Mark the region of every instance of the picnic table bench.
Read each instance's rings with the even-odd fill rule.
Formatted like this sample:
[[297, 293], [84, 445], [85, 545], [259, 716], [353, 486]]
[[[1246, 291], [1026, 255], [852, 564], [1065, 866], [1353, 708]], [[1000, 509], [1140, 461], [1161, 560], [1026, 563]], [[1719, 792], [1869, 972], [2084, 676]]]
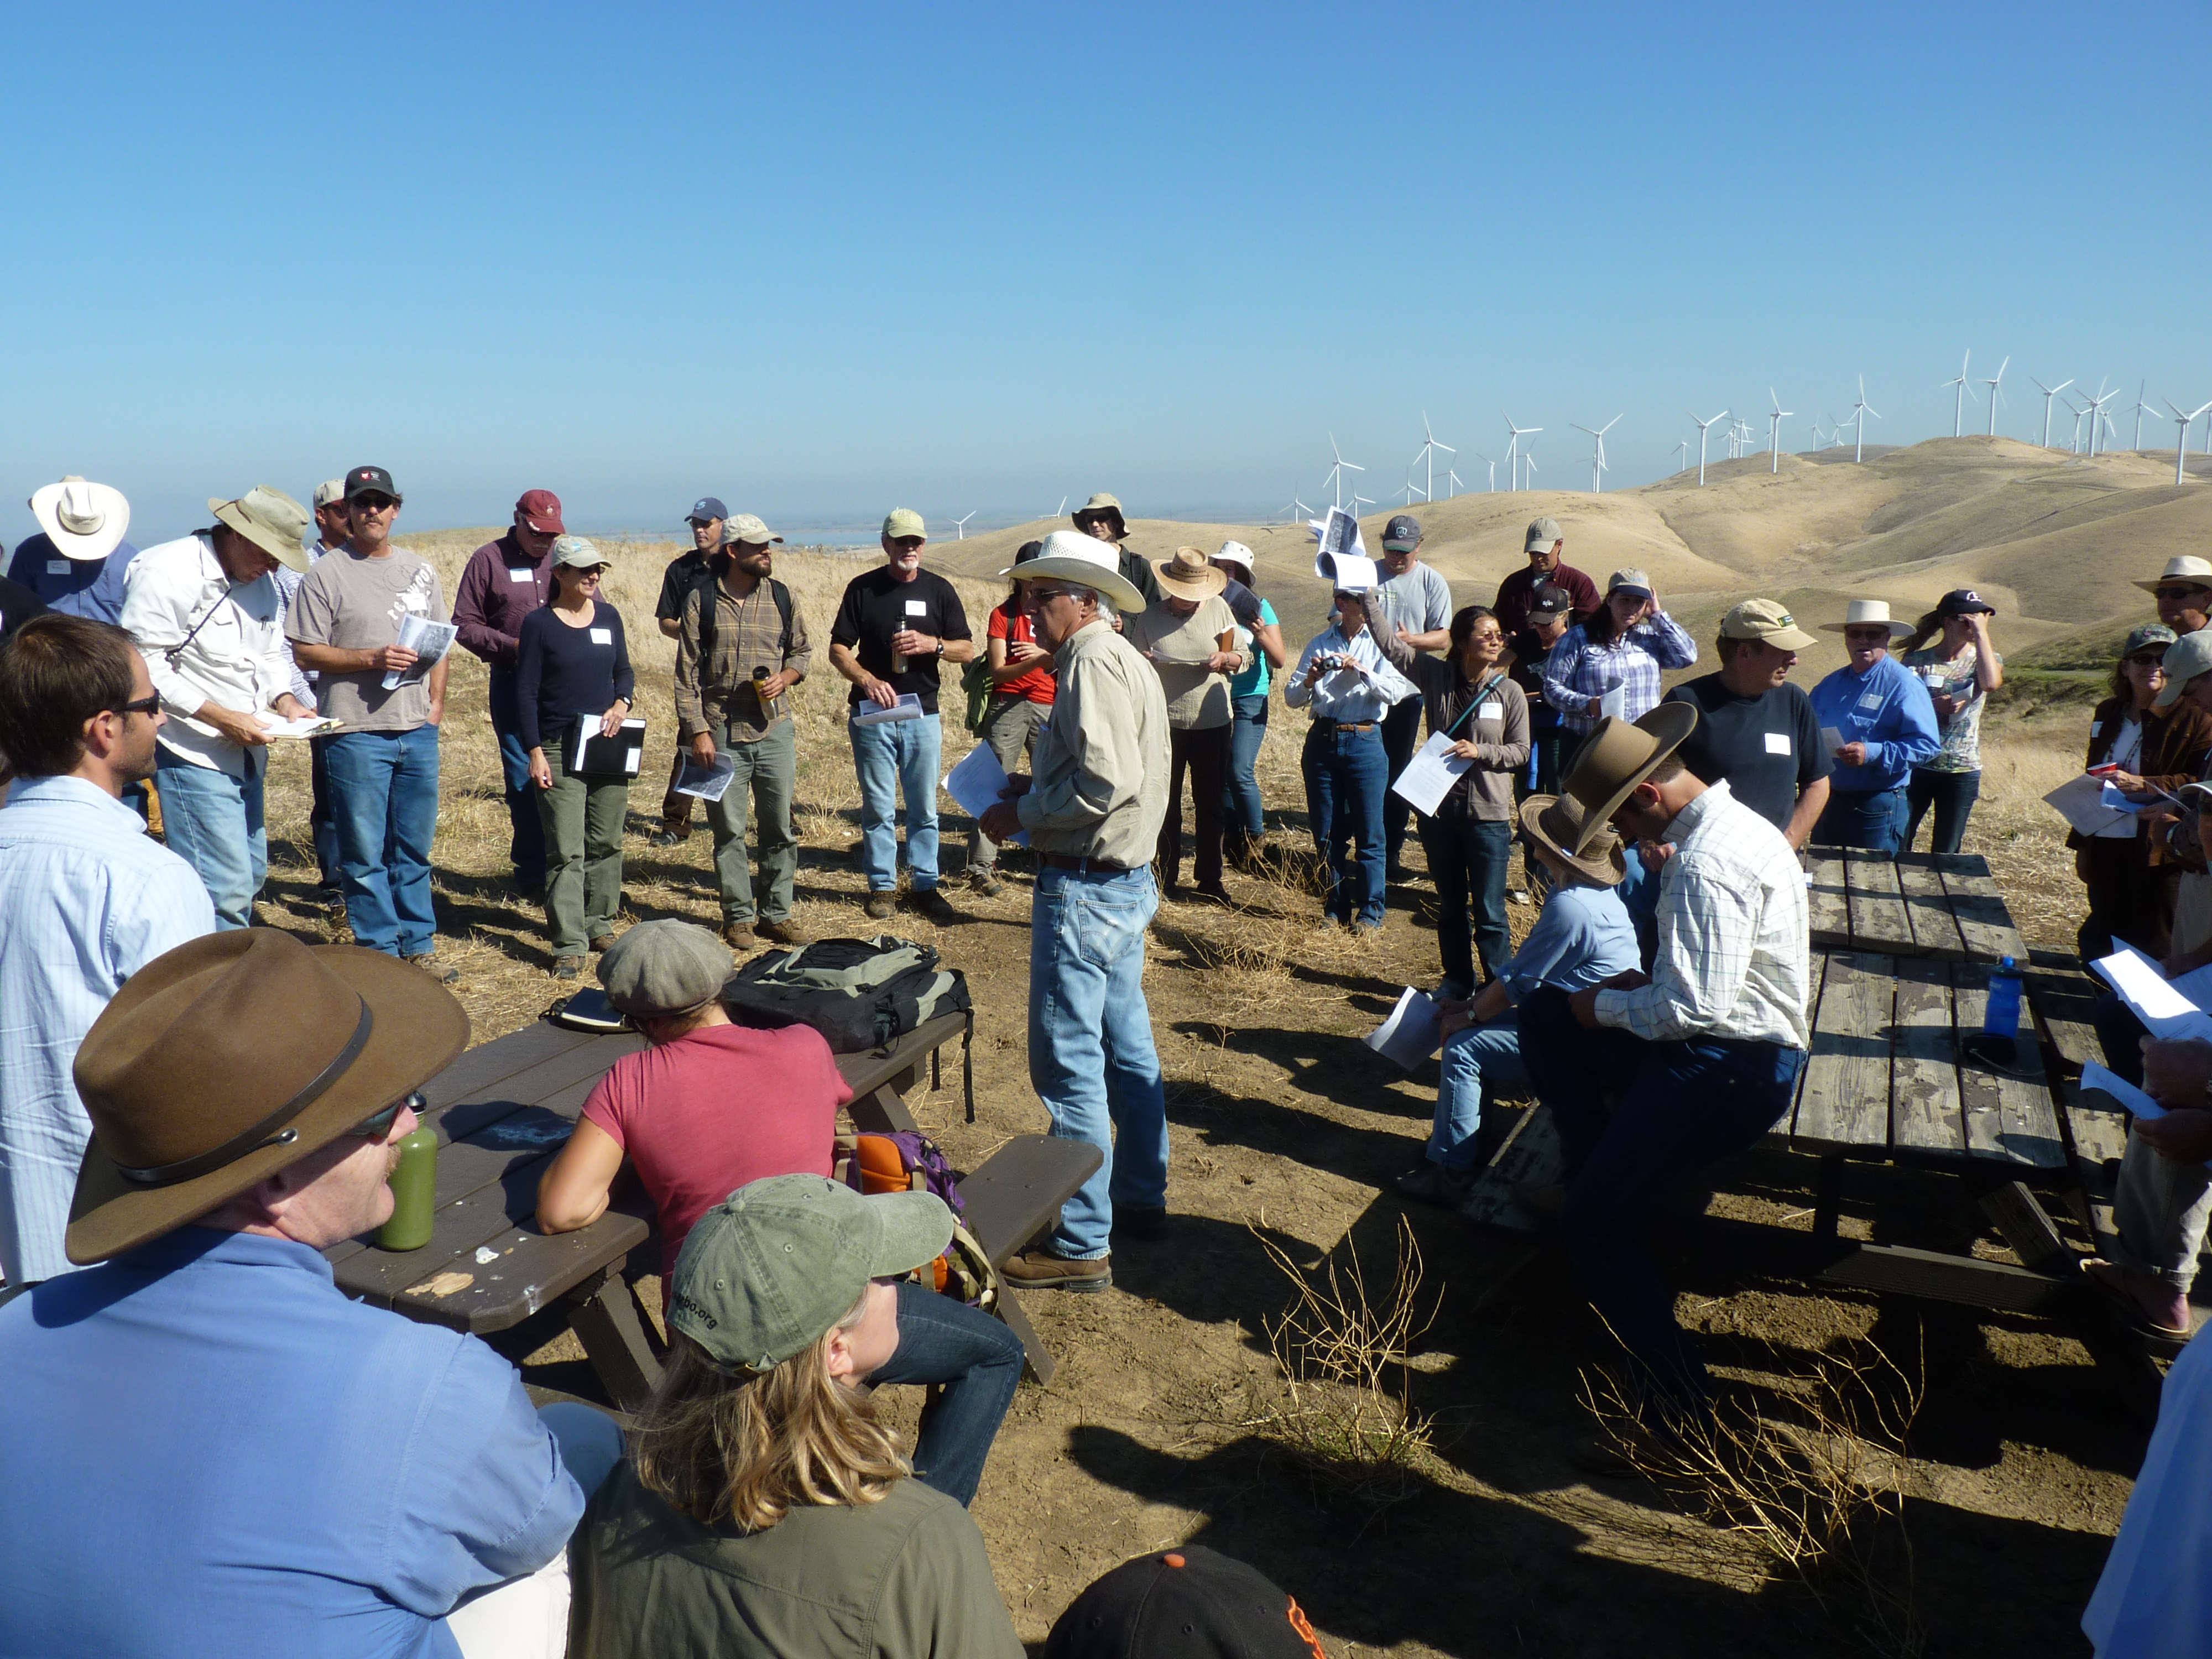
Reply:
[[1903, 854], [1893, 860], [1871, 852], [1815, 847], [1808, 852], [1808, 898], [1812, 947], [1860, 954], [1934, 957], [1940, 960], [1994, 963], [2007, 954], [2024, 964], [2027, 954], [1985, 859], [1978, 854]]
[[[589, 1092], [615, 1060], [645, 1046], [636, 1033], [582, 1033], [542, 1021], [467, 1051], [424, 1088], [425, 1121], [440, 1144], [433, 1237], [416, 1251], [383, 1251], [367, 1235], [326, 1249], [337, 1287], [351, 1297], [418, 1320], [483, 1334], [506, 1330], [561, 1301], [592, 1364], [618, 1407], [635, 1409], [657, 1382], [660, 1366], [627, 1275], [660, 1265], [649, 1206], [625, 1198], [583, 1230], [544, 1235], [534, 1224], [537, 1186], [549, 1161], [567, 1140]], [[997, 1267], [1045, 1228], [1102, 1160], [1097, 1149], [1084, 1143], [1030, 1133], [1012, 1137], [959, 1184], [968, 1225]], [[949, 1041], [969, 1035], [969, 1016], [957, 1012], [927, 1023], [883, 1048], [836, 1058], [854, 1098], [847, 1109], [857, 1129], [884, 1133], [917, 1127], [905, 1097]], [[999, 1313], [1024, 1343], [1032, 1375], [1048, 1381], [1054, 1363], [1010, 1291], [1001, 1287]]]

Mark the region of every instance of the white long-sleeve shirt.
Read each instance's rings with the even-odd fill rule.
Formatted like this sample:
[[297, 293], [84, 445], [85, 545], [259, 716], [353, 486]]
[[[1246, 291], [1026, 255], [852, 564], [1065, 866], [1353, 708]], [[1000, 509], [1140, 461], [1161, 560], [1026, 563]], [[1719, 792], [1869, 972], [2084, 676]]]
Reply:
[[[1365, 628], [1348, 641], [1338, 625], [1333, 624], [1306, 644], [1285, 688], [1285, 702], [1295, 708], [1310, 705], [1314, 717], [1354, 724], [1378, 720], [1399, 702], [1419, 695], [1417, 688], [1385, 658], [1371, 630]], [[1323, 653], [1343, 655], [1365, 672], [1364, 677], [1338, 686], [1341, 671], [1326, 672], [1310, 685], [1305, 678], [1315, 656]]]
[[[179, 759], [241, 777], [246, 770], [242, 749], [192, 716], [205, 702], [252, 714], [270, 708], [277, 696], [293, 689], [294, 665], [285, 644], [283, 599], [271, 575], [235, 585], [224, 572], [208, 536], [197, 534], [142, 550], [130, 570], [120, 623], [138, 647], [168, 720], [157, 740]], [[169, 653], [182, 645], [173, 665]]]

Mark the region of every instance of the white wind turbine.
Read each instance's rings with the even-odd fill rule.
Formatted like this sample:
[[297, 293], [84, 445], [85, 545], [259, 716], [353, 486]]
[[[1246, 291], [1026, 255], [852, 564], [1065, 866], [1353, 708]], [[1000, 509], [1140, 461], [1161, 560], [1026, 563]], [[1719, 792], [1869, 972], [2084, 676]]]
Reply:
[[955, 520], [956, 526], [956, 540], [964, 540], [964, 525], [977, 514], [973, 510], [969, 514]]
[[1455, 470], [1448, 469], [1449, 489], [1448, 499], [1455, 499], [1456, 493], [1462, 483]]
[[1426, 483], [1423, 492], [1425, 501], [1433, 501], [1433, 453], [1440, 450], [1450, 456], [1457, 453], [1451, 447], [1443, 445], [1434, 439], [1428, 418], [1424, 411], [1425, 441], [1415, 459], [1416, 465], [1426, 463]]
[[2051, 401], [2062, 392], [2073, 384], [2071, 378], [2052, 387], [2047, 387], [2033, 377], [2029, 378], [2045, 398], [2045, 410], [2041, 447], [2048, 449], [2050, 446], [2050, 428], [2051, 415]]
[[2172, 410], [2178, 424], [2176, 483], [2179, 485], [2185, 481], [2185, 464], [2187, 431], [2191, 422], [2212, 410], [2212, 402], [2200, 406], [2197, 410], [2185, 413], [2167, 398], [2166, 406]]
[[1678, 474], [1687, 468], [1686, 454], [1688, 446], [1686, 439], [1677, 441], [1681, 462], [1677, 470]]
[[2001, 380], [2009, 361], [2008, 355], [2002, 360], [1996, 375], [1983, 382], [1990, 387], [1989, 421], [1987, 435], [1993, 436], [1996, 409], [2002, 398]]
[[1771, 460], [1770, 473], [1778, 473], [1778, 438], [1780, 419], [1794, 415], [1794, 411], [1780, 409], [1778, 398], [1771, 386], [1770, 398], [1772, 407], [1770, 415], [1771, 426], [1770, 437]]
[[1869, 414], [1878, 419], [1882, 418], [1877, 410], [1873, 410], [1864, 398], [1863, 378], [1862, 374], [1859, 378], [1859, 398], [1854, 407], [1855, 431], [1855, 446], [1854, 464], [1863, 464], [1863, 420]]
[[2074, 421], [2073, 428], [2069, 441], [2069, 453], [2078, 456], [2081, 453], [2081, 424], [2083, 418], [2089, 411], [2087, 405], [2077, 406], [2069, 399], [2065, 401]]
[[1495, 476], [1496, 462], [1478, 452], [1471, 452], [1474, 459], [1484, 462], [1487, 469], [1486, 492], [1495, 493]]
[[1065, 516], [1067, 496], [1063, 495], [1058, 507], [1052, 516], [1056, 519]]
[[1967, 381], [1967, 373], [1971, 355], [1970, 349], [1963, 357], [1960, 374], [1953, 380], [1943, 383], [1956, 387], [1954, 397], [1954, 438], [1962, 435], [1963, 400], [1966, 396], [1972, 395]]
[[2088, 456], [2093, 459], [2098, 453], [2098, 434], [2100, 423], [2109, 426], [2104, 410], [2104, 404], [2118, 395], [2118, 387], [2106, 392], [2100, 376], [2099, 394], [2088, 400], [2089, 424]]
[[1542, 432], [1542, 428], [1520, 428], [1512, 422], [1510, 416], [1504, 416], [1510, 434], [1508, 453], [1506, 459], [1509, 468], [1509, 491], [1521, 489], [1519, 460], [1522, 453], [1519, 446], [1519, 439], [1525, 435], [1532, 435]]
[[1524, 471], [1524, 479], [1528, 481], [1526, 487], [1533, 489], [1533, 477], [1538, 469], [1535, 459], [1532, 453], [1525, 451], [1522, 453], [1521, 459]]
[[1707, 430], [1711, 425], [1717, 423], [1726, 416], [1729, 411], [1724, 410], [1708, 420], [1701, 420], [1691, 410], [1691, 417], [1699, 430], [1699, 457], [1698, 483], [1699, 488], [1704, 487], [1706, 462]]
[[1600, 428], [1588, 428], [1571, 422], [1574, 428], [1594, 437], [1593, 474], [1592, 493], [1601, 493], [1601, 473], [1607, 469], [1604, 453], [1603, 436], [1623, 416], [1618, 415]]
[[1359, 508], [1363, 506], [1371, 507], [1377, 504], [1373, 500], [1358, 495], [1355, 487], [1352, 499], [1352, 511], [1355, 517], [1358, 516]]
[[2139, 386], [2138, 401], [2131, 411], [2135, 416], [2134, 440], [2130, 448], [2138, 453], [2141, 449], [2142, 420], [2146, 412], [2154, 413], [2143, 400], [2143, 394], [2147, 388], [2147, 380]]
[[1364, 471], [1364, 467], [1346, 461], [1342, 458], [1331, 432], [1329, 435], [1334, 459], [1334, 463], [1324, 480], [1331, 484], [1334, 491], [1334, 505], [1340, 508], [1343, 503], [1343, 482], [1342, 474], [1346, 471]]
[[1414, 482], [1409, 474], [1408, 478], [1399, 493], [1402, 506], [1410, 507], [1412, 495], [1421, 487]]

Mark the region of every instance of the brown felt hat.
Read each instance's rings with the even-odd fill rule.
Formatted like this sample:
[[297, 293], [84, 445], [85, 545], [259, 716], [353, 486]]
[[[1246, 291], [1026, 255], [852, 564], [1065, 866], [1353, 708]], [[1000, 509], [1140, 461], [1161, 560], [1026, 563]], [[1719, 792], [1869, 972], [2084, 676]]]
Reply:
[[1584, 806], [1572, 797], [1531, 795], [1520, 805], [1519, 817], [1522, 828], [1531, 838], [1578, 873], [1599, 885], [1615, 886], [1626, 877], [1626, 863], [1620, 838], [1603, 819], [1596, 820], [1594, 833]]
[[1198, 601], [1225, 591], [1227, 574], [1215, 568], [1202, 550], [1187, 546], [1179, 547], [1171, 559], [1152, 562], [1157, 579], [1163, 591], [1180, 599]]
[[73, 1079], [94, 1132], [81, 1166], [64, 1243], [70, 1261], [85, 1266], [133, 1249], [191, 1221], [331, 1142], [437, 1075], [467, 1046], [469, 1018], [450, 992], [397, 957], [350, 945], [308, 947], [283, 931], [257, 928], [208, 934], [166, 951], [131, 976], [93, 1024], [76, 1057]]
[[1570, 760], [1560, 793], [1573, 799], [1583, 811], [1578, 836], [1566, 849], [1577, 858], [1589, 848], [1631, 792], [1685, 741], [1698, 723], [1698, 709], [1687, 702], [1662, 702], [1633, 723], [1607, 717], [1586, 738]]

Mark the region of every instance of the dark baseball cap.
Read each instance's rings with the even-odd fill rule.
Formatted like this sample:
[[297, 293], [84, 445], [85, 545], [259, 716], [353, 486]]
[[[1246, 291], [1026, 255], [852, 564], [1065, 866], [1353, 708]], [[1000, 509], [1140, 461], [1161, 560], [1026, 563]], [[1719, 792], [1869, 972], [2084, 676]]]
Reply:
[[1572, 608], [1572, 599], [1567, 589], [1557, 583], [1538, 583], [1531, 591], [1528, 609], [1530, 615], [1555, 616], [1569, 612]]
[[1394, 515], [1388, 522], [1382, 533], [1382, 544], [1386, 550], [1411, 550], [1417, 547], [1423, 537], [1422, 528], [1418, 520], [1409, 514]]
[[363, 495], [374, 494], [385, 495], [398, 504], [404, 500], [397, 489], [388, 471], [380, 467], [365, 465], [351, 469], [344, 477], [344, 496], [349, 501]]
[[1305, 1614], [1294, 1600], [1253, 1567], [1202, 1547], [1191, 1545], [1127, 1561], [1092, 1582], [1059, 1618], [1043, 1646], [1044, 1659], [1328, 1659]]
[[1018, 547], [1015, 556], [1015, 563], [1019, 564], [1041, 556], [1043, 544], [1041, 540], [1031, 540], [1023, 544]]
[[695, 502], [687, 515], [687, 522], [705, 522], [710, 520], [726, 520], [729, 516], [727, 509], [720, 499], [709, 496], [700, 499]]
[[1951, 617], [1978, 613], [1995, 615], [1995, 607], [1983, 600], [1973, 589], [1961, 589], [1948, 592], [1939, 603], [1937, 609], [1938, 616]]
[[517, 501], [516, 509], [530, 529], [537, 532], [557, 535], [565, 534], [562, 505], [557, 495], [549, 490], [533, 489], [525, 493]]

